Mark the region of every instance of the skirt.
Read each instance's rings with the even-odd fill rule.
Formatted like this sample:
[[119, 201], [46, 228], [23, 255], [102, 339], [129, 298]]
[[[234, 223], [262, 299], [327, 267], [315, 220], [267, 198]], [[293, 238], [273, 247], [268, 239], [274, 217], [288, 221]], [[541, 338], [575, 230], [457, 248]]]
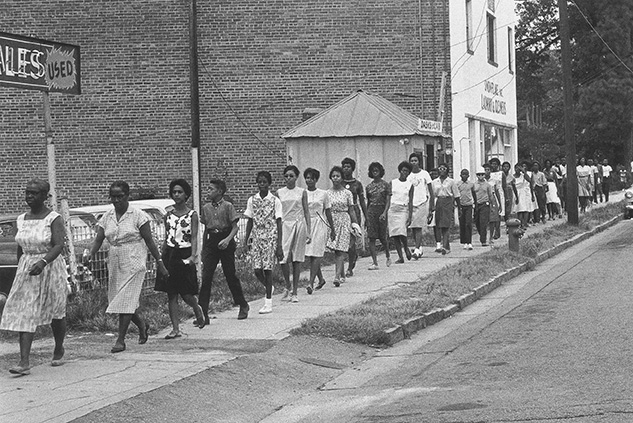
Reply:
[[347, 211], [339, 212], [332, 211], [332, 214], [334, 225], [335, 234], [336, 236], [334, 241], [328, 238], [326, 245], [330, 250], [347, 252], [349, 250], [350, 242], [351, 219]]
[[182, 260], [191, 256], [191, 248], [184, 248], [182, 249], [170, 247], [166, 247], [162, 257], [164, 263], [169, 272], [169, 277], [165, 278], [157, 272], [155, 287], [155, 291], [165, 292], [169, 294], [194, 295], [198, 293], [198, 287], [196, 267], [194, 263], [185, 264]]
[[555, 182], [548, 182], [548, 190], [546, 193], [546, 203], [548, 204], [555, 203], [560, 204], [560, 199], [558, 195], [557, 187]]
[[35, 332], [37, 326], [48, 324], [54, 319], [62, 319], [66, 314], [66, 300], [68, 292], [66, 264], [61, 255], [46, 266], [40, 275], [34, 276], [29, 275], [29, 270], [32, 265], [43, 258], [46, 254], [23, 254], [20, 258], [15, 278], [4, 309], [0, 329], [21, 332]]
[[108, 259], [109, 280], [108, 283], [108, 296], [109, 304], [105, 313], [122, 314], [133, 314], [140, 305], [140, 296], [146, 272], [147, 252], [144, 241], [127, 243], [117, 246], [111, 244]]
[[327, 240], [328, 240], [330, 231], [329, 226], [326, 222], [325, 217], [319, 214], [310, 217], [311, 223], [311, 242], [305, 246], [305, 256], [312, 257], [323, 257]]
[[437, 227], [442, 228], [449, 228], [453, 225], [454, 221], [454, 216], [453, 197], [438, 197], [436, 202], [435, 221]]
[[387, 235], [387, 219], [380, 219], [380, 217], [384, 211], [387, 205], [372, 205], [367, 208], [367, 233], [369, 239], [384, 239]]
[[428, 210], [428, 201], [417, 206], [413, 206], [412, 216], [411, 221], [410, 228], [423, 228], [427, 226]]
[[388, 221], [389, 235], [390, 237], [401, 236], [407, 236], [407, 223], [409, 210], [408, 205], [396, 204], [392, 204], [388, 212]]
[[307, 226], [305, 220], [296, 220], [292, 221], [283, 221], [282, 228], [282, 246], [284, 257], [280, 263], [285, 265], [291, 257], [292, 262], [303, 262], [305, 259], [305, 253], [307, 237]]

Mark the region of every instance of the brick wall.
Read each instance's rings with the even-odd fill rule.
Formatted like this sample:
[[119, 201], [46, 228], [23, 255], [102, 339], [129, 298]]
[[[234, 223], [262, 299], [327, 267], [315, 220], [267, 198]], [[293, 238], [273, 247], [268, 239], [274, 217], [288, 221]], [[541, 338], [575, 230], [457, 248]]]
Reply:
[[[378, 94], [415, 114], [421, 115], [420, 51], [418, 25], [418, 2], [321, 0], [235, 1], [220, 0], [212, 2], [198, 1], [200, 76], [201, 141], [201, 186], [214, 177], [224, 178], [240, 209], [255, 190], [254, 177], [257, 170], [271, 170], [276, 187], [282, 183], [281, 171], [286, 162], [285, 147], [281, 134], [300, 122], [304, 107], [326, 108], [359, 88]], [[61, 194], [67, 194], [72, 207], [107, 202], [107, 184], [116, 179], [126, 179], [133, 188], [154, 189], [159, 196], [165, 196], [169, 180], [177, 176], [191, 179], [188, 24], [188, 0], [150, 0], [94, 2], [3, 0], [2, 29], [7, 32], [81, 45], [82, 95], [76, 96], [50, 95], [57, 156], [57, 178]], [[40, 92], [0, 88], [0, 177], [5, 200], [0, 205], [0, 212], [13, 212], [25, 209], [22, 192], [26, 181], [32, 177], [46, 178], [46, 157]], [[423, 1], [437, 6], [423, 12], [424, 117], [434, 119], [442, 71], [449, 71], [448, 0]], [[450, 83], [446, 92], [446, 116], [450, 116]]]

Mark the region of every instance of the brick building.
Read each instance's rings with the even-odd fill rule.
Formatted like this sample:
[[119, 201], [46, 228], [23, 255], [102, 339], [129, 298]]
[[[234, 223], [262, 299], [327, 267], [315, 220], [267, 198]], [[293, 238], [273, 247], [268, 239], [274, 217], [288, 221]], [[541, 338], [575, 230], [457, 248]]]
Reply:
[[[443, 126], [450, 135], [452, 119], [451, 70], [450, 10], [464, 7], [464, 0], [386, 1], [317, 0], [198, 1], [201, 133], [201, 186], [214, 177], [224, 178], [239, 209], [244, 207], [247, 196], [255, 192], [254, 175], [258, 169], [272, 170], [277, 187], [282, 183], [281, 170], [287, 161], [285, 144], [280, 135], [300, 122], [304, 108], [325, 108], [358, 89], [374, 92], [421, 118], [435, 121], [441, 96], [442, 76], [446, 71]], [[114, 179], [126, 179], [133, 188], [149, 190], [165, 198], [169, 180], [175, 177], [191, 178], [188, 0], [84, 1], [4, 0], [0, 21], [5, 32], [79, 45], [81, 49], [82, 94], [78, 96], [51, 94], [52, 119], [57, 155], [57, 178], [60, 195], [68, 195], [71, 206], [107, 203], [107, 187]], [[41, 93], [0, 87], [0, 179], [5, 200], [0, 205], [0, 213], [24, 210], [23, 191], [27, 179], [47, 176]], [[445, 152], [454, 151], [450, 139], [442, 146]], [[479, 5], [488, 0], [471, 0]]]

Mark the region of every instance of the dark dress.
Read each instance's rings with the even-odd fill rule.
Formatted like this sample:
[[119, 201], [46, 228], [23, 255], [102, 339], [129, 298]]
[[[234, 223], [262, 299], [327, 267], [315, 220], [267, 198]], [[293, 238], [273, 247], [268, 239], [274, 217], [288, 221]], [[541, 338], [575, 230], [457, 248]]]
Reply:
[[165, 278], [157, 274], [155, 290], [172, 294], [176, 294], [185, 295], [189, 294], [194, 295], [198, 293], [198, 284], [195, 263], [191, 262], [186, 265], [182, 260], [191, 256], [192, 249], [191, 246], [192, 234], [191, 221], [195, 211], [191, 210], [183, 216], [177, 216], [171, 211], [165, 216], [166, 226], [166, 247], [162, 254], [162, 258], [165, 265], [169, 272], [169, 277]]

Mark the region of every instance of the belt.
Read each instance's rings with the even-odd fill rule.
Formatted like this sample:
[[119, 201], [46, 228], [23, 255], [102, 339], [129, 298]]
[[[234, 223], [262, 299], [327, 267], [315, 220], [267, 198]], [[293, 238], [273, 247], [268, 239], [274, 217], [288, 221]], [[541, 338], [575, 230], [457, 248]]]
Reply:
[[231, 230], [231, 228], [219, 228], [221, 229], [215, 228], [210, 228], [205, 230], [211, 233], [221, 233], [226, 232]]

